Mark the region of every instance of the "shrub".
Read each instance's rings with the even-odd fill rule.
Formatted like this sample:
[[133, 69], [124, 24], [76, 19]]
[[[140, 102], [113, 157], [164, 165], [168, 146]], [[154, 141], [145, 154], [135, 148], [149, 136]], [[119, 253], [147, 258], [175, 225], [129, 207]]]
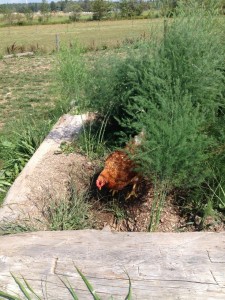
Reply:
[[140, 113], [133, 124], [137, 130], [141, 130], [140, 125], [145, 129], [145, 139], [139, 152], [136, 158], [141, 172], [149, 178], [156, 178], [161, 182], [166, 182], [167, 188], [178, 187], [184, 187], [195, 186], [201, 184], [209, 174], [209, 170], [207, 163], [210, 154], [206, 151], [214, 144], [212, 139], [208, 137], [202, 128], [205, 120], [198, 108], [194, 110], [189, 100], [188, 102], [188, 97], [180, 98], [180, 102], [176, 100], [168, 95], [163, 96], [158, 103], [153, 103], [145, 99], [139, 99], [146, 113]]
[[135, 47], [131, 54], [124, 58], [120, 58], [110, 61], [107, 57], [108, 69], [104, 66], [102, 82], [97, 70], [97, 78], [91, 106], [105, 114], [109, 107], [112, 107], [112, 118], [119, 122], [127, 136], [140, 132], [144, 127], [146, 134], [146, 138], [140, 154], [137, 159], [142, 170], [147, 176], [153, 175], [169, 182], [174, 186], [187, 185], [197, 185], [209, 176], [209, 170], [207, 164], [212, 156], [213, 149], [223, 142], [218, 140], [218, 133], [211, 134], [213, 129], [219, 121], [218, 113], [224, 110], [224, 45], [222, 41], [221, 29], [215, 16], [202, 9], [185, 11], [183, 5], [178, 15], [168, 26], [163, 41], [148, 43], [144, 42]]

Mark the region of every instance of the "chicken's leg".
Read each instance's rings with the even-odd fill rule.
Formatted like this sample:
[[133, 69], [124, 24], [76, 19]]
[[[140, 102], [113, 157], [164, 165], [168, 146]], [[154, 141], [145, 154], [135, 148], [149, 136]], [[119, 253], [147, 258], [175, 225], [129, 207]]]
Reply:
[[116, 190], [110, 190], [110, 192], [112, 193], [112, 197], [113, 195], [114, 197], [115, 193], [119, 192]]
[[137, 183], [134, 183], [133, 187], [130, 193], [126, 196], [125, 200], [127, 200], [131, 198], [132, 196], [137, 197], [136, 190]]

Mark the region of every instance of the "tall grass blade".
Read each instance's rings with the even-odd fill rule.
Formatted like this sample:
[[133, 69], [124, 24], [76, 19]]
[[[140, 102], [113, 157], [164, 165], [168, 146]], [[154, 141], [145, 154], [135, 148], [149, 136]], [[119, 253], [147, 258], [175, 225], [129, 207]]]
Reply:
[[27, 287], [30, 291], [30, 293], [31, 291], [33, 295], [35, 295], [38, 300], [42, 300], [34, 291], [24, 277], [22, 277]]
[[92, 295], [94, 300], [101, 300], [99, 296], [96, 293], [96, 292], [92, 286], [87, 279], [77, 267], [75, 266], [76, 269], [79, 274], [84, 282], [88, 289]]
[[67, 279], [67, 283], [59, 277], [59, 278], [61, 281], [63, 283], [70, 293], [74, 300], [79, 300], [77, 295], [71, 285], [69, 281]]
[[132, 300], [132, 290], [131, 281], [129, 276], [128, 273], [126, 273], [128, 277], [129, 281], [129, 288], [128, 293], [125, 299], [126, 300]]
[[10, 273], [14, 280], [17, 284], [24, 295], [25, 296], [27, 300], [32, 300], [32, 299], [26, 289], [23, 285], [18, 279], [19, 278], [17, 278], [11, 273]]
[[151, 232], [157, 229], [157, 227], [159, 223], [161, 214], [165, 201], [167, 194], [168, 188], [165, 183], [164, 185], [162, 182], [159, 186], [157, 183], [155, 183], [154, 188], [154, 194], [152, 206], [151, 211], [150, 220], [148, 228], [148, 231]]
[[0, 297], [4, 298], [2, 299], [15, 300], [21, 300], [21, 299], [15, 296], [9, 294], [2, 291], [0, 291]]

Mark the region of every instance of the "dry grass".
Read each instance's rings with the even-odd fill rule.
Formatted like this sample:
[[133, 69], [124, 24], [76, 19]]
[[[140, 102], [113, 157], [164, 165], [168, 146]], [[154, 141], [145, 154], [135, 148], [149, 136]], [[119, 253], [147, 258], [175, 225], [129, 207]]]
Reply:
[[77, 39], [83, 44], [87, 46], [94, 45], [98, 46], [103, 45], [114, 45], [127, 38], [135, 38], [144, 34], [148, 34], [151, 27], [157, 26], [162, 26], [164, 20], [160, 19], [144, 19], [142, 20], [126, 20], [93, 22], [83, 22], [68, 24], [45, 25], [5, 27], [0, 29], [1, 42], [0, 47], [0, 54], [5, 54], [6, 48], [16, 42], [17, 45], [23, 45], [28, 46], [37, 44], [48, 52], [55, 49], [55, 35], [59, 33], [60, 41], [69, 43], [75, 39]]
[[27, 114], [42, 117], [46, 114], [55, 101], [55, 97], [51, 92], [52, 79], [50, 71], [53, 58], [49, 56], [42, 57], [38, 56], [30, 58], [14, 58], [0, 61], [0, 104], [0, 132], [2, 126], [13, 119], [18, 119], [20, 115], [26, 111]]

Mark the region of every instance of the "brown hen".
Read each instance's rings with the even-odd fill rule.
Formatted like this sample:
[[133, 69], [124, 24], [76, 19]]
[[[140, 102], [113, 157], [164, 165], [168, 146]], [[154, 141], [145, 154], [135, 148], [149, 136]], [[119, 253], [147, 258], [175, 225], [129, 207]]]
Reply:
[[134, 154], [136, 148], [141, 142], [142, 133], [136, 136], [132, 141], [128, 143], [124, 150], [118, 150], [112, 153], [107, 157], [103, 171], [101, 172], [96, 181], [96, 185], [100, 191], [103, 186], [105, 186], [114, 192], [113, 194], [117, 191], [121, 190], [127, 186], [131, 184], [133, 185], [133, 189], [126, 199], [130, 198], [132, 195], [136, 196], [135, 191], [136, 185], [140, 178], [140, 176], [135, 170], [136, 166], [134, 162], [129, 156], [128, 153]]

